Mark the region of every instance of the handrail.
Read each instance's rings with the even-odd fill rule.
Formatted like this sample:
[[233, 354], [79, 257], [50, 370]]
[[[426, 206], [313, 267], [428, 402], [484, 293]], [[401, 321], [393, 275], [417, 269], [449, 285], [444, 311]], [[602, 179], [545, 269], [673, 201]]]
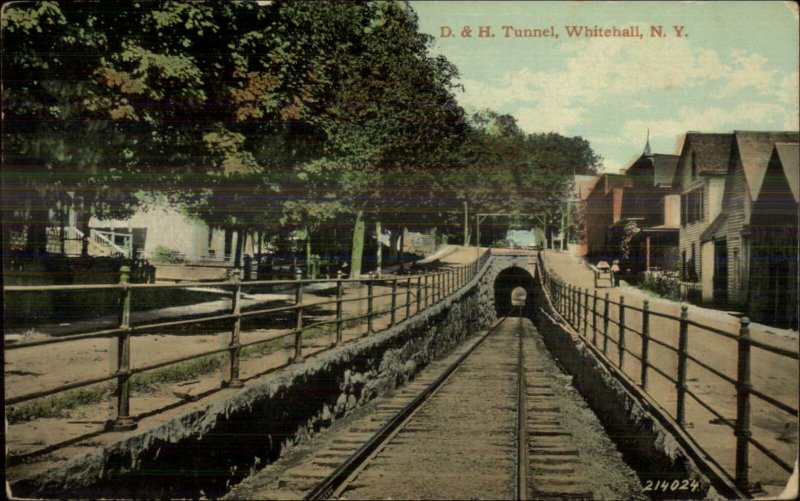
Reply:
[[[12, 350], [97, 338], [116, 338], [120, 344], [119, 355], [110, 374], [97, 378], [60, 385], [7, 399], [6, 406], [109, 380], [117, 379], [117, 417], [111, 428], [115, 430], [130, 429], [137, 425], [128, 414], [130, 394], [129, 377], [138, 373], [214, 354], [227, 353], [229, 370], [224, 376], [223, 385], [233, 387], [241, 386], [238, 371], [241, 348], [267, 342], [262, 339], [242, 344], [239, 336], [242, 319], [271, 316], [283, 312], [296, 312], [296, 327], [268, 339], [275, 339], [295, 336], [295, 354], [291, 363], [303, 361], [303, 335], [306, 331], [327, 325], [335, 325], [336, 341], [334, 348], [342, 343], [342, 329], [347, 322], [367, 323], [368, 334], [373, 333], [373, 321], [375, 317], [391, 318], [390, 327], [396, 324], [396, 311], [406, 310], [405, 321], [446, 300], [459, 290], [474, 284], [473, 279], [483, 273], [492, 251], [488, 250], [471, 262], [461, 265], [451, 265], [436, 271], [412, 276], [343, 278], [341, 273], [334, 279], [300, 279], [299, 273], [295, 280], [282, 280], [241, 282], [241, 270], [234, 270], [229, 281], [173, 284], [130, 284], [130, 267], [122, 266], [119, 283], [111, 284], [29, 286], [5, 286], [4, 293], [93, 290], [117, 291], [122, 296], [119, 326], [81, 334], [5, 345], [5, 349]], [[216, 286], [228, 289], [232, 304], [231, 311], [178, 320], [131, 324], [131, 299], [134, 292], [147, 289], [176, 288], [187, 289], [198, 286]], [[232, 326], [230, 342], [227, 346], [137, 367], [131, 367], [130, 338], [147, 331], [209, 322], [230, 322]], [[288, 285], [295, 290], [295, 303], [278, 307], [243, 310], [241, 306], [242, 288], [260, 285]], [[317, 302], [302, 299], [307, 285], [327, 283], [337, 290], [336, 298]], [[304, 309], [336, 305], [336, 316], [309, 324], [303, 324]], [[342, 304], [367, 300], [367, 313], [348, 317], [343, 314]], [[344, 297], [344, 286], [348, 283], [358, 283], [367, 285], [367, 296]], [[391, 307], [384, 309], [373, 304], [374, 299], [391, 298]], [[375, 285], [392, 291], [372, 294]], [[398, 297], [405, 297], [405, 302], [398, 305]], [[417, 305], [412, 313], [411, 304]]]
[[120, 247], [114, 242], [105, 235], [104, 235], [102, 231], [94, 229], [90, 229], [90, 235], [96, 243], [110, 247], [117, 252], [118, 252], [127, 256], [129, 251]]
[[[745, 492], [749, 489], [748, 469], [749, 465], [748, 447], [752, 445], [785, 470], [790, 471], [789, 465], [751, 436], [750, 423], [750, 395], [758, 398], [787, 414], [798, 417], [798, 410], [750, 386], [750, 352], [752, 346], [792, 360], [798, 360], [800, 353], [751, 339], [749, 329], [749, 318], [740, 319], [739, 333], [733, 333], [688, 318], [688, 307], [684, 305], [680, 316], [651, 310], [646, 300], [641, 308], [625, 304], [622, 295], [618, 301], [599, 297], [595, 288], [593, 294], [589, 294], [589, 289], [582, 290], [551, 274], [545, 265], [543, 255], [539, 253], [537, 261], [537, 271], [546, 295], [552, 306], [586, 343], [595, 345], [602, 340], [602, 352], [606, 357], [605, 363], [616, 366], [623, 372], [628, 373], [633, 369], [623, 368], [623, 353], [627, 353], [640, 361], [641, 371], [639, 378], [643, 389], [647, 392], [647, 372], [651, 369], [675, 384], [677, 396], [677, 407], [675, 418], [684, 430], [685, 395], [689, 395], [710, 413], [721, 419], [734, 430], [736, 438], [736, 468], [735, 477], [737, 486]], [[702, 401], [687, 385], [686, 366], [689, 360], [735, 388], [737, 417], [732, 424], [706, 402]], [[688, 333], [689, 326], [735, 341], [738, 347], [738, 375], [734, 378], [704, 362], [691, 351]], [[656, 366], [648, 359], [648, 344], [655, 344], [672, 352], [677, 359], [677, 369], [675, 377]], [[678, 346], [673, 346], [650, 335], [650, 317], [663, 319], [679, 327]], [[608, 325], [618, 326], [620, 333], [631, 333], [642, 343], [640, 358], [626, 346], [631, 341], [613, 337]], [[626, 324], [624, 312], [630, 310], [641, 313], [641, 329], [635, 329]], [[606, 352], [609, 340], [618, 350], [618, 362]], [[619, 313], [616, 320], [610, 317], [610, 305], [618, 307]], [[590, 329], [592, 338], [588, 337]]]

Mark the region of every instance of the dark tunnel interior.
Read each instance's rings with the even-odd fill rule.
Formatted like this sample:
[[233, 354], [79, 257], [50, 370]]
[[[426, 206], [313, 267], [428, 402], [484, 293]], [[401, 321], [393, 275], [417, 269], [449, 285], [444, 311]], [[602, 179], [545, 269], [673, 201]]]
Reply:
[[504, 270], [498, 274], [494, 284], [495, 296], [494, 300], [495, 308], [498, 317], [505, 316], [521, 316], [533, 319], [535, 311], [534, 301], [535, 289], [535, 282], [533, 276], [526, 270], [517, 266], [513, 266]]

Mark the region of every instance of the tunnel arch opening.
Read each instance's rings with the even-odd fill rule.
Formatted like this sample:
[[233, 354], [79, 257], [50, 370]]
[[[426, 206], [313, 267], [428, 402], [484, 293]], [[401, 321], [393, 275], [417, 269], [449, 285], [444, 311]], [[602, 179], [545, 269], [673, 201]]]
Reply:
[[535, 281], [530, 272], [521, 267], [515, 265], [501, 271], [494, 280], [494, 303], [497, 316], [521, 316], [533, 319], [534, 315]]

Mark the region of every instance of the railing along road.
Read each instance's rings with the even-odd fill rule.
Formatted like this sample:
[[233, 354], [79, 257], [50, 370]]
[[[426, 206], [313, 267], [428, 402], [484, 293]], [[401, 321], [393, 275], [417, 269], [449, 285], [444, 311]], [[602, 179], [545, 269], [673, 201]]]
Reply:
[[[755, 447], [775, 464], [789, 474], [794, 468], [760, 441], [753, 438], [751, 427], [751, 397], [755, 397], [789, 416], [798, 417], [798, 409], [786, 404], [763, 390], [755, 389], [751, 384], [751, 350], [762, 350], [790, 360], [798, 361], [798, 353], [759, 342], [751, 338], [748, 317], [742, 317], [736, 334], [688, 319], [688, 307], [682, 304], [680, 317], [651, 310], [648, 299], [644, 299], [641, 307], [626, 304], [624, 296], [620, 296], [618, 301], [610, 300], [607, 292], [604, 297], [567, 283], [548, 272], [540, 252], [537, 264], [543, 286], [556, 310], [585, 341], [595, 347], [606, 356], [606, 362], [620, 369], [637, 382], [647, 392], [649, 371], [653, 371], [675, 385], [676, 397], [673, 417], [682, 429], [688, 428], [685, 418], [687, 395], [722, 423], [731, 428], [736, 441], [734, 482], [744, 492], [751, 492], [748, 472], [750, 446]], [[689, 325], [718, 337], [734, 341], [737, 345], [737, 374], [735, 378], [725, 374], [720, 367], [713, 367], [703, 360], [703, 354], [692, 351], [689, 346]], [[720, 411], [687, 386], [687, 367], [691, 362], [730, 386], [735, 397], [736, 416], [734, 420], [724, 417]], [[651, 316], [665, 319], [678, 327], [677, 347], [653, 336], [650, 327]], [[676, 371], [655, 364], [649, 352], [653, 344], [671, 352], [676, 358]], [[639, 374], [624, 365], [628, 355], [639, 362]], [[634, 312], [642, 318], [638, 324], [626, 320], [626, 313]], [[611, 308], [617, 309], [614, 319], [610, 313]]]
[[[6, 351], [27, 349], [48, 344], [60, 344], [95, 338], [116, 338], [116, 360], [111, 360], [113, 369], [110, 374], [51, 387], [46, 389], [10, 397], [5, 400], [5, 406], [17, 404], [116, 379], [116, 416], [108, 427], [113, 430], [128, 430], [136, 427], [135, 419], [130, 416], [130, 377], [136, 374], [216, 354], [227, 354], [228, 361], [222, 383], [222, 387], [241, 387], [243, 383], [239, 375], [240, 352], [244, 348], [294, 336], [294, 354], [289, 363], [297, 363], [303, 361], [303, 333], [320, 326], [335, 325], [335, 343], [322, 352], [341, 345], [343, 328], [349, 321], [367, 321], [367, 335], [375, 333], [374, 320], [380, 316], [389, 315], [388, 328], [396, 324], [396, 311], [404, 309], [406, 319], [442, 301], [472, 280], [479, 272], [491, 255], [488, 250], [469, 264], [448, 266], [437, 271], [412, 275], [375, 278], [371, 272], [367, 278], [344, 279], [340, 271], [336, 279], [302, 279], [299, 270], [295, 280], [275, 280], [242, 282], [237, 269], [229, 281], [194, 283], [178, 283], [130, 284], [130, 268], [122, 266], [119, 284], [23, 286], [4, 286], [4, 294], [29, 294], [44, 291], [63, 291], [116, 290], [120, 293], [119, 327], [111, 328], [62, 337], [51, 337], [39, 340], [4, 345]], [[131, 324], [131, 302], [134, 294], [149, 289], [190, 288], [199, 286], [224, 288], [232, 291], [231, 312], [184, 320]], [[220, 321], [230, 322], [231, 327], [229, 341], [225, 347], [136, 367], [131, 366], [131, 337], [155, 330]], [[249, 287], [258, 286], [294, 289], [294, 304], [288, 306], [242, 311], [242, 285]], [[242, 318], [269, 317], [294, 312], [295, 318], [294, 327], [263, 339], [242, 343], [240, 338]], [[343, 303], [363, 301], [362, 297], [344, 298], [345, 284], [359, 284], [367, 286], [367, 312], [361, 315], [347, 316], [343, 315]], [[335, 284], [335, 299], [318, 302], [304, 301], [304, 292], [309, 286], [321, 283]], [[326, 305], [335, 305], [335, 318], [309, 323], [304, 322], [304, 311], [311, 307], [317, 308]], [[383, 297], [390, 297], [391, 305], [388, 311], [375, 309], [374, 301]], [[390, 293], [374, 294], [374, 288], [378, 285], [392, 288]], [[403, 304], [398, 306], [398, 297], [403, 297]]]

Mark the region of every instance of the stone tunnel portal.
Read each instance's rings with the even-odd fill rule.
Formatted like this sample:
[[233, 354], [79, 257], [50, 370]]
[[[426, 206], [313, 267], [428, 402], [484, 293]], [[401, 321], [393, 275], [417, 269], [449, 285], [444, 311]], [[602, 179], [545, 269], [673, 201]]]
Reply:
[[531, 273], [519, 266], [512, 266], [498, 273], [494, 283], [494, 303], [497, 316], [520, 316], [533, 318], [534, 314], [535, 281]]

